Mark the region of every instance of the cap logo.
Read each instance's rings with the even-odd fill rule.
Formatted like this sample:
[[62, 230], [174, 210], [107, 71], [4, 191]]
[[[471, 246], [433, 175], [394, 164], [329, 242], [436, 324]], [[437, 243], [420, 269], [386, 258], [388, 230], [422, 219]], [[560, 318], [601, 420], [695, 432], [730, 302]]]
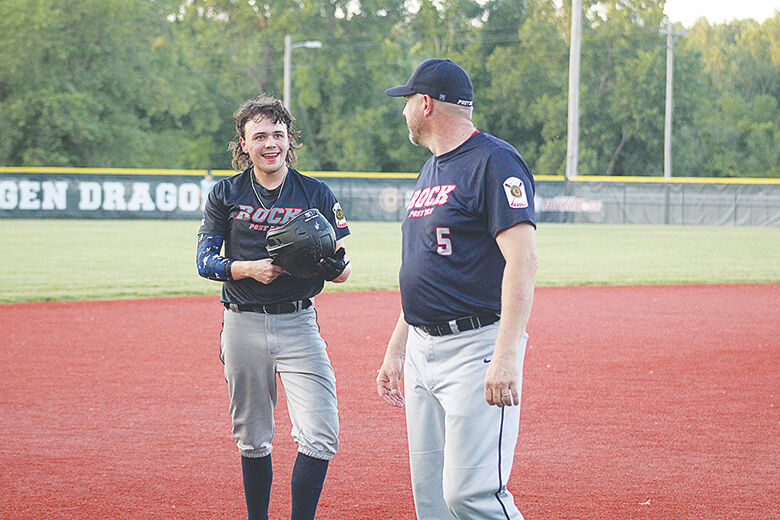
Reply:
[[439, 94], [438, 98], [442, 101], [446, 100], [446, 95], [444, 94]]

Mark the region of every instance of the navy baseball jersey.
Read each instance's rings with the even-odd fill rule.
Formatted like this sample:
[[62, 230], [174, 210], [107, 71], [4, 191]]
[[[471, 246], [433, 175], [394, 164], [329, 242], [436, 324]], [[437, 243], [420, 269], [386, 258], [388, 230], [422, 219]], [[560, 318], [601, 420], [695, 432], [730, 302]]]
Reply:
[[533, 175], [519, 153], [509, 144], [489, 134], [478, 132], [457, 148], [443, 155], [431, 157], [422, 168], [402, 226], [403, 255], [399, 278], [403, 310], [406, 322], [415, 326], [441, 322], [477, 314], [500, 311], [501, 283], [505, 261], [494, 238], [502, 230], [522, 222], [535, 224]]
[[[317, 208], [333, 227], [337, 240], [349, 235], [349, 229], [341, 207], [331, 189], [324, 183], [290, 168], [272, 206], [267, 199], [262, 205], [257, 197], [267, 197], [269, 192], [253, 180], [253, 169], [251, 167], [241, 173], [219, 181], [210, 192], [204, 211], [204, 217], [198, 235], [214, 235], [223, 237], [225, 241], [225, 257], [234, 260], [257, 260], [270, 257], [266, 249], [266, 235], [268, 230], [283, 225], [306, 209]], [[298, 300], [315, 296], [323, 289], [324, 281], [321, 277], [307, 278], [295, 278], [285, 273], [269, 284], [263, 284], [253, 279], [225, 280], [222, 289], [221, 300], [226, 303], [247, 304], [267, 304]]]

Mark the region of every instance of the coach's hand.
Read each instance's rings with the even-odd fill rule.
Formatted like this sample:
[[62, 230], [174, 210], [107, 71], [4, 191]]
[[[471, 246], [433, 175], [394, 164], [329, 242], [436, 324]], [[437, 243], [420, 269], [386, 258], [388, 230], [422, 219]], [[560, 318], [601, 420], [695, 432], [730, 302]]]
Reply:
[[346, 267], [349, 262], [345, 258], [345, 249], [341, 246], [332, 256], [321, 259], [317, 265], [317, 273], [323, 278], [328, 281], [332, 281], [339, 277]]
[[517, 361], [511, 358], [498, 357], [494, 356], [489, 365], [487, 371], [485, 378], [485, 400], [490, 405], [494, 405], [499, 407], [520, 405], [518, 384], [519, 378], [519, 370]]
[[378, 394], [384, 401], [393, 406], [404, 407], [404, 398], [401, 389], [401, 381], [403, 374], [406, 348], [409, 326], [405, 321], [403, 312], [401, 312], [388, 344], [386, 352], [376, 380]]
[[376, 381], [378, 394], [384, 401], [393, 406], [400, 407], [404, 407], [404, 398], [400, 389], [403, 370], [404, 356], [399, 357], [387, 355], [378, 373]]

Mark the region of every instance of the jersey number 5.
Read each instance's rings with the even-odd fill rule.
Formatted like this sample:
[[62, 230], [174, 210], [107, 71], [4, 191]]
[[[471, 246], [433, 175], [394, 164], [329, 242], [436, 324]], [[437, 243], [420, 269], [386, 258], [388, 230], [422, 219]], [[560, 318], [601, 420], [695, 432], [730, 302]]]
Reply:
[[450, 256], [452, 253], [452, 245], [450, 237], [449, 239], [450, 229], [447, 227], [436, 227], [437, 245], [437, 253], [442, 256]]

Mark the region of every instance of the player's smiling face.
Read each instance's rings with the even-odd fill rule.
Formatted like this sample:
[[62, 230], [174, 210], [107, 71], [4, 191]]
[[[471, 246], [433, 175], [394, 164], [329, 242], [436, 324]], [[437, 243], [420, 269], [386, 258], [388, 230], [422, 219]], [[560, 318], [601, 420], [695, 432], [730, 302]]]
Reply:
[[287, 169], [286, 160], [288, 151], [290, 147], [290, 140], [286, 126], [283, 122], [276, 123], [267, 118], [263, 117], [259, 119], [250, 119], [244, 126], [244, 136], [240, 141], [242, 150], [250, 156], [256, 173], [264, 173], [269, 176], [279, 173], [285, 173]]

